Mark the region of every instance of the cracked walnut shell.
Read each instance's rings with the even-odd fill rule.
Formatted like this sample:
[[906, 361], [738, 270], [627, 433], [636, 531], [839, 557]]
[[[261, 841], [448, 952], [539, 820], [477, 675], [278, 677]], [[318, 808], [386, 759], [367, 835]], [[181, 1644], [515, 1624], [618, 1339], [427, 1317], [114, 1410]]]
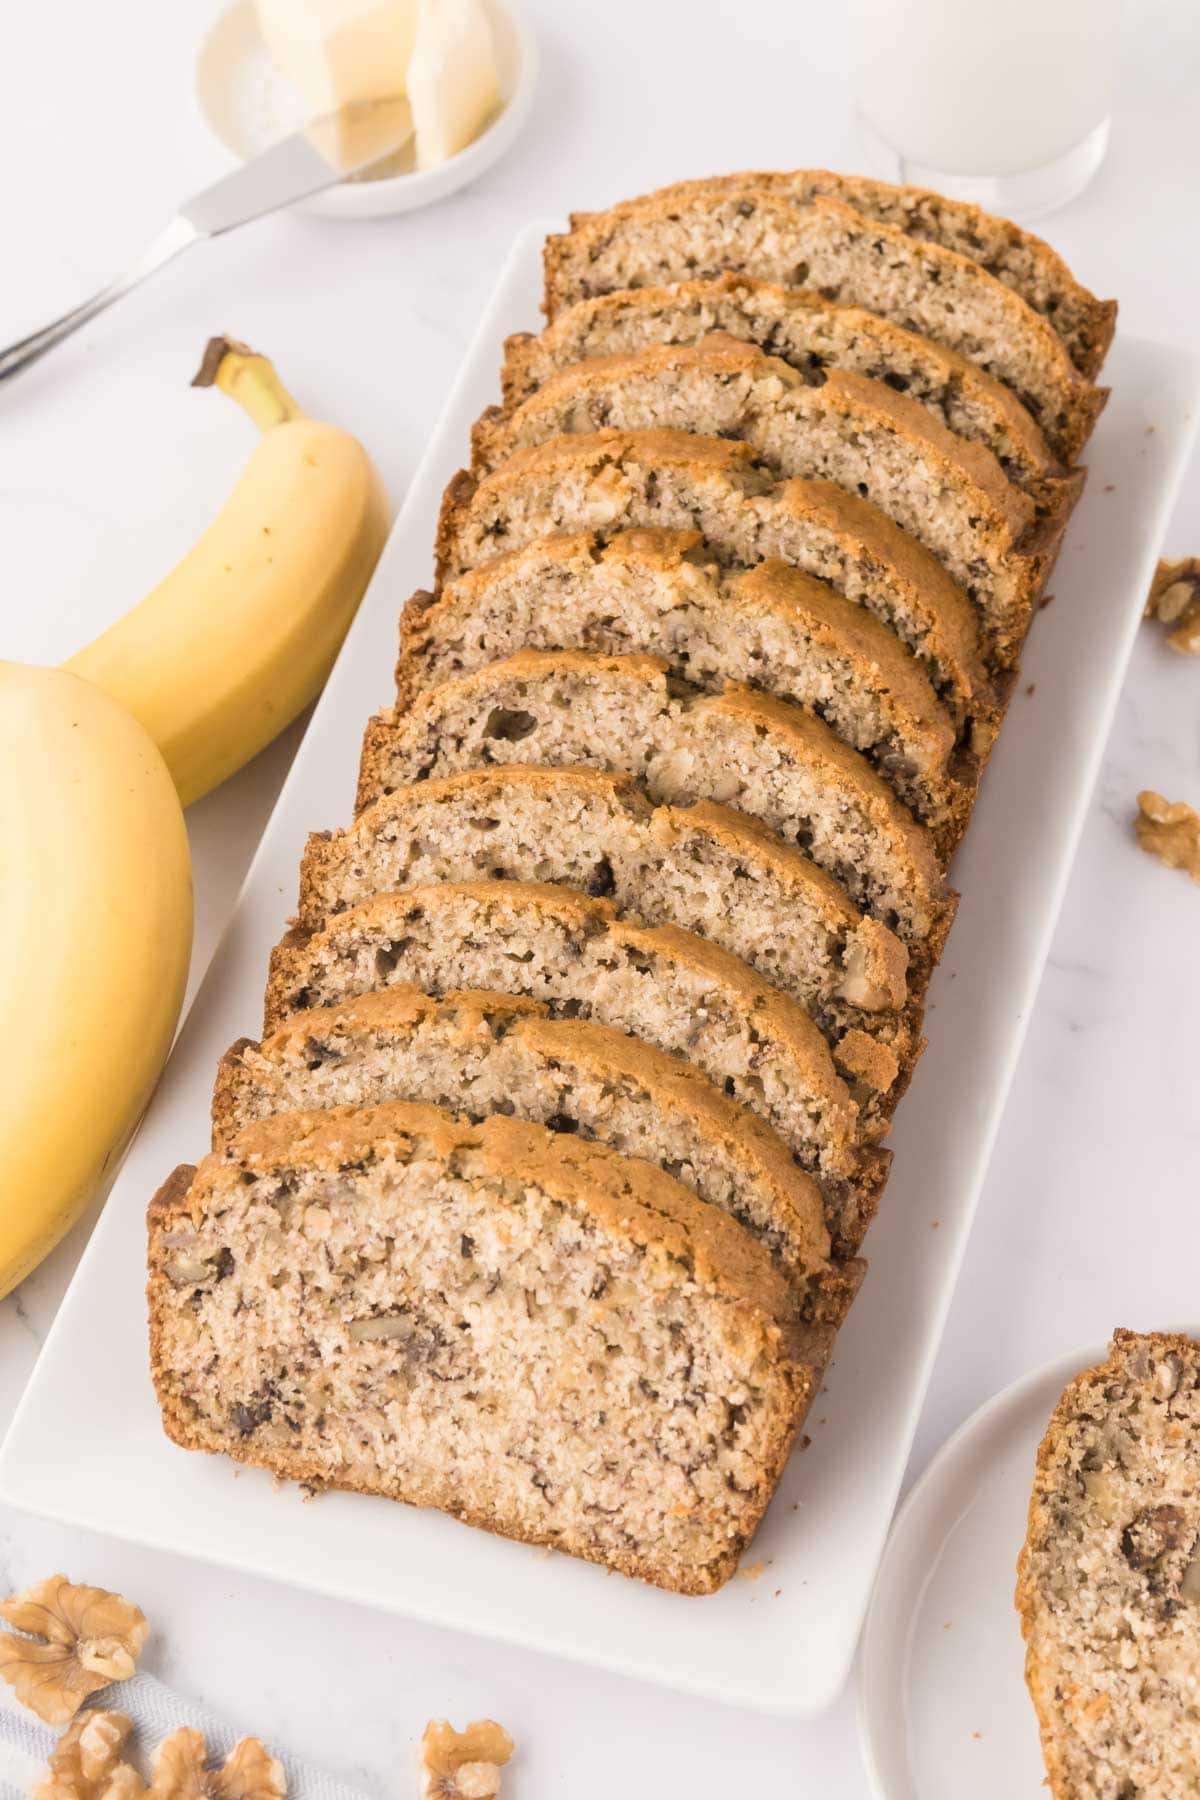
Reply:
[[1139, 812], [1134, 824], [1139, 846], [1172, 868], [1184, 869], [1195, 881], [1200, 883], [1200, 815], [1185, 802], [1170, 802], [1152, 790], [1145, 790], [1138, 794]]
[[502, 1767], [512, 1757], [514, 1746], [510, 1735], [493, 1720], [474, 1721], [462, 1733], [456, 1732], [447, 1720], [432, 1720], [427, 1723], [420, 1748], [421, 1800], [491, 1800], [499, 1793]]
[[95, 1587], [73, 1584], [63, 1575], [55, 1575], [0, 1604], [0, 1617], [17, 1630], [0, 1635], [0, 1676], [14, 1689], [17, 1699], [50, 1725], [66, 1725], [90, 1695], [113, 1682], [129, 1679], [150, 1630], [142, 1611], [120, 1596]]
[[1167, 638], [1168, 645], [1183, 655], [1200, 655], [1200, 558], [1187, 558], [1176, 562], [1159, 561], [1145, 607], [1146, 618], [1155, 618], [1172, 627]]
[[122, 1759], [122, 1752], [132, 1730], [132, 1720], [119, 1712], [96, 1710], [82, 1713], [62, 1735], [50, 1757], [47, 1775], [32, 1789], [28, 1800], [142, 1800], [146, 1788], [137, 1770]]
[[282, 1766], [257, 1738], [242, 1738], [235, 1745], [220, 1768], [207, 1768], [207, 1750], [203, 1733], [191, 1727], [181, 1727], [164, 1739], [155, 1751], [151, 1766], [150, 1800], [283, 1800], [287, 1786]]

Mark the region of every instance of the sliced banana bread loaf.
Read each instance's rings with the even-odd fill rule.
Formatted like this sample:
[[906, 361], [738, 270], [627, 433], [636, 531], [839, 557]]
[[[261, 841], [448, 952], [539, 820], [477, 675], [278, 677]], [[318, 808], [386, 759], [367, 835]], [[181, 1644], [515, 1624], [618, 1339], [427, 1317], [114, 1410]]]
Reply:
[[777, 481], [746, 444], [673, 432], [622, 433], [606, 430], [588, 435], [566, 436], [513, 456], [503, 468], [481, 482], [462, 472], [445, 491], [438, 535], [438, 588], [497, 556], [551, 534], [593, 531], [608, 536], [631, 527], [699, 530], [723, 566], [777, 558], [825, 582], [884, 622], [921, 658], [946, 705], [988, 743], [995, 732], [996, 696], [984, 669], [974, 608], [939, 563], [875, 508], [825, 481]]
[[495, 1112], [533, 1120], [559, 1133], [576, 1134], [661, 1167], [759, 1238], [796, 1286], [806, 1316], [839, 1323], [858, 1282], [860, 1266], [832, 1266], [821, 1191], [762, 1120], [730, 1100], [681, 1061], [614, 1030], [577, 1020], [552, 1020], [538, 1004], [515, 996], [466, 991], [435, 999], [412, 988], [392, 988], [294, 1015], [259, 1045], [243, 1039], [221, 1060], [214, 1097], [214, 1150], [254, 1121], [281, 1112], [404, 1099], [443, 1106], [479, 1121]]
[[547, 1005], [554, 1016], [581, 1018], [621, 1030], [691, 1062], [728, 1095], [767, 1119], [808, 1171], [817, 1175], [836, 1213], [858, 1213], [864, 1181], [873, 1206], [880, 1179], [878, 1158], [860, 1146], [858, 1110], [834, 1068], [827, 1046], [805, 1013], [728, 953], [676, 927], [644, 927], [619, 917], [610, 903], [562, 888], [502, 881], [429, 886], [376, 897], [339, 916], [310, 938], [295, 933], [275, 948], [267, 994], [265, 1028], [269, 1033], [293, 1011], [328, 1005], [393, 985], [415, 985], [432, 994], [469, 987], [529, 996]]
[[809, 859], [746, 815], [705, 801], [688, 808], [654, 807], [630, 777], [575, 766], [553, 769], [517, 765], [477, 769], [400, 788], [362, 812], [348, 831], [310, 837], [301, 869], [299, 924], [308, 931], [378, 893], [441, 881], [504, 879], [560, 883], [610, 898], [619, 910], [654, 925], [674, 924], [708, 938], [747, 963], [811, 1014], [830, 1040], [845, 1074], [881, 1094], [897, 1096], [912, 1067], [921, 1033], [919, 996], [907, 1001], [905, 947], [882, 924], [859, 913], [836, 882]]
[[1058, 1800], [1186, 1800], [1200, 1789], [1200, 1345], [1185, 1336], [1117, 1331], [1106, 1362], [1081, 1374], [1065, 1389], [1038, 1452], [1027, 1538], [1019, 1560], [1017, 1602], [1027, 1646], [1026, 1675], [1040, 1723], [1049, 1787]]
[[689, 431], [747, 442], [779, 477], [826, 480], [872, 503], [936, 557], [976, 604], [994, 659], [1004, 667], [1014, 659], [1058, 545], [1062, 526], [1045, 521], [1034, 525], [1034, 502], [1009, 483], [990, 452], [956, 438], [915, 402], [859, 375], [834, 370], [820, 387], [809, 386], [788, 364], [723, 334], [714, 334], [697, 346], [655, 345], [629, 355], [594, 359], [562, 372], [510, 417], [495, 409], [476, 424], [473, 439], [476, 468], [488, 473], [514, 453], [567, 433], [590, 433], [598, 429]]
[[899, 186], [867, 177], [836, 174], [825, 170], [744, 172], [674, 184], [651, 197], [675, 202], [693, 195], [761, 188], [803, 207], [820, 195], [838, 198], [865, 216], [894, 225], [912, 237], [948, 248], [976, 263], [1016, 292], [1051, 323], [1083, 375], [1096, 376], [1114, 333], [1117, 302], [1101, 300], [1080, 284], [1057, 253], [1039, 237], [1009, 221], [974, 206], [915, 186]]
[[818, 1381], [828, 1337], [791, 1324], [792, 1291], [760, 1245], [729, 1218], [650, 1165], [510, 1117], [471, 1125], [435, 1108], [398, 1104], [277, 1117], [248, 1128], [197, 1169], [179, 1168], [149, 1206], [151, 1360], [166, 1431], [182, 1447], [220, 1452], [291, 1478], [437, 1507], [477, 1526], [579, 1555], [681, 1592], [711, 1592], [732, 1573], [766, 1506]]
[[709, 689], [731, 678], [811, 709], [848, 743], [862, 752], [916, 814], [951, 838], [969, 809], [978, 773], [978, 758], [955, 749], [955, 726], [914, 654], [870, 613], [777, 559], [725, 571], [695, 532], [630, 531], [603, 543], [586, 534], [548, 538], [490, 562], [449, 584], [438, 597], [416, 594], [401, 616], [402, 648], [397, 670], [397, 709], [402, 712], [424, 689], [525, 648], [577, 649], [607, 653], [658, 652], [697, 685]]
[[1058, 457], [1073, 463], [1107, 397], [1079, 371], [1047, 318], [977, 264], [953, 250], [912, 238], [896, 226], [869, 219], [840, 200], [821, 196], [800, 207], [770, 188], [751, 184], [744, 188], [698, 187], [677, 200], [654, 195], [601, 214], [584, 216], [569, 234], [546, 240], [546, 313], [551, 321], [577, 301], [614, 291], [706, 277], [728, 270], [794, 287], [812, 287], [828, 299], [861, 306], [958, 351], [1008, 387], [1031, 412]]
[[685, 806], [699, 799], [717, 800], [758, 818], [829, 871], [858, 905], [880, 919], [909, 945], [935, 942], [947, 921], [945, 884], [932, 839], [867, 764], [811, 714], [733, 683], [708, 696], [676, 678], [662, 658], [593, 656], [586, 653], [526, 651], [426, 692], [404, 713], [381, 713], [367, 728], [360, 771], [359, 809], [403, 785], [486, 764], [583, 765], [627, 771], [639, 777], [654, 801]]
[[814, 289], [790, 288], [725, 271], [710, 279], [624, 290], [578, 302], [561, 313], [541, 334], [519, 333], [506, 340], [502, 384], [505, 408], [511, 413], [566, 367], [595, 357], [634, 352], [656, 343], [695, 344], [716, 330], [753, 344], [788, 363], [812, 383], [820, 383], [830, 369], [844, 369], [881, 382], [921, 404], [959, 438], [982, 445], [994, 454], [1009, 480], [1031, 495], [1041, 512], [1057, 512], [1073, 503], [1083, 480], [1079, 471], [1067, 476], [1030, 413], [1009, 390], [960, 354], [862, 308], [829, 301]]

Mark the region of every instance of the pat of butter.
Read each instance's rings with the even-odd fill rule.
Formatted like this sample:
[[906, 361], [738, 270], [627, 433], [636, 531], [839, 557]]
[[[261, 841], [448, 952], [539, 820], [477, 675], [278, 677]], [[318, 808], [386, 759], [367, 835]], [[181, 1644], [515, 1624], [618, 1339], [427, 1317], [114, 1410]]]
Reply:
[[316, 118], [357, 103], [403, 96], [416, 32], [416, 0], [255, 0], [261, 35], [271, 57], [300, 93], [307, 118]]
[[448, 160], [476, 138], [499, 109], [500, 99], [491, 26], [479, 0], [417, 0], [416, 36], [407, 79], [415, 129], [418, 169], [428, 169]]

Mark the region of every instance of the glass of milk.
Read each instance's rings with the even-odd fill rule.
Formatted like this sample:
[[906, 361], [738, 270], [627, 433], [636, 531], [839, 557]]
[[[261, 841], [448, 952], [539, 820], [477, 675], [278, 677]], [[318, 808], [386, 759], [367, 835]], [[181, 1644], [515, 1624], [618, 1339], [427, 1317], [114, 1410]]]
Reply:
[[859, 25], [859, 106], [869, 130], [888, 150], [898, 178], [1015, 217], [1032, 219], [1065, 203], [1084, 188], [1104, 158], [1117, 60], [1121, 0], [856, 0]]

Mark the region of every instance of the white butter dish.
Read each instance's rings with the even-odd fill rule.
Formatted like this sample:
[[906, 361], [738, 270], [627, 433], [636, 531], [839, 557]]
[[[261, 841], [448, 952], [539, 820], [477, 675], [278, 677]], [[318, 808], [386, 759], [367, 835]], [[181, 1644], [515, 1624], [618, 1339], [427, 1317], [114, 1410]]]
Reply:
[[[416, 171], [411, 144], [376, 175], [362, 174], [298, 203], [304, 211], [340, 218], [362, 218], [397, 214], [419, 208], [452, 194], [491, 167], [514, 143], [528, 117], [537, 80], [537, 45], [519, 9], [501, 0], [483, 0], [494, 35], [502, 107], [496, 117], [473, 143], [435, 168]], [[298, 95], [272, 63], [262, 39], [252, 0], [236, 0], [216, 18], [201, 48], [196, 65], [196, 96], [205, 122], [228, 154], [239, 162], [249, 160], [304, 124]]]

